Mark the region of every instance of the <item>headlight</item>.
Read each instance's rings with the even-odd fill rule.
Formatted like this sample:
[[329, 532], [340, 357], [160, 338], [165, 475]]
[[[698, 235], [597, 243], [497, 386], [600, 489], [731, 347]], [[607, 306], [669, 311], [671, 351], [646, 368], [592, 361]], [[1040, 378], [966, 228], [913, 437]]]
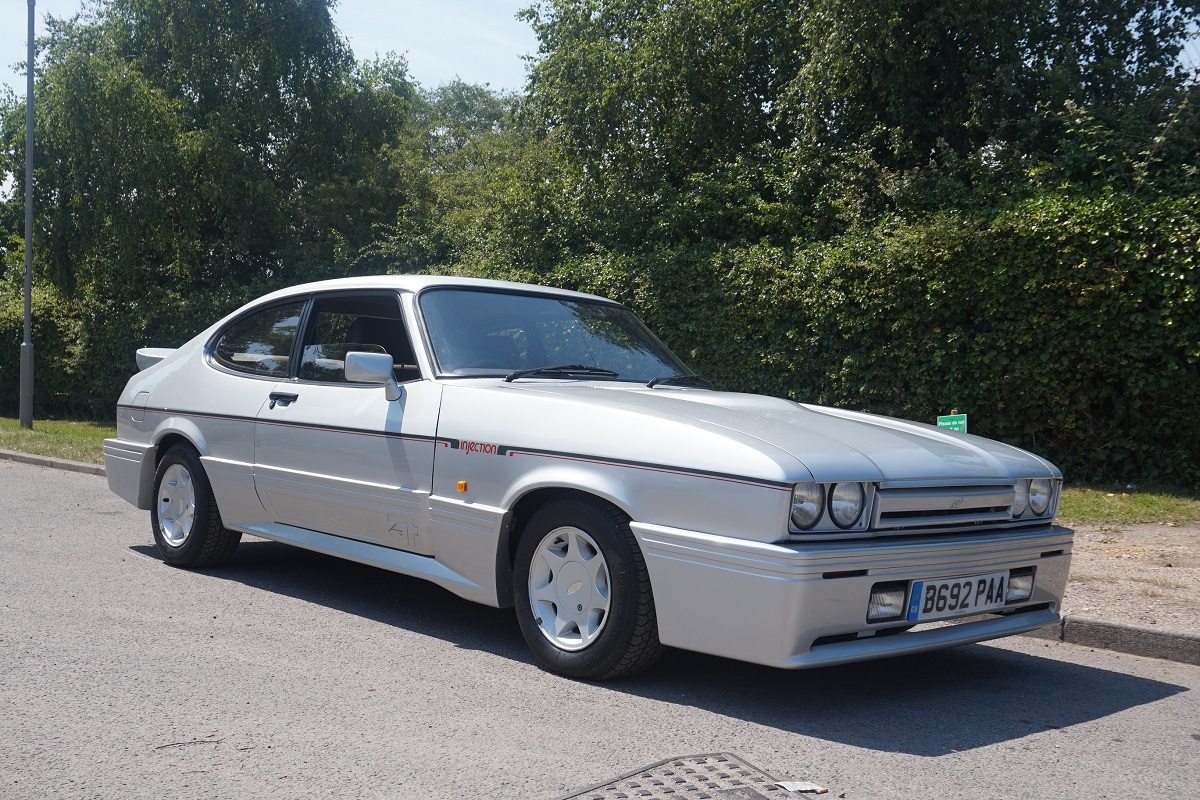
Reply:
[[830, 515], [836, 525], [843, 529], [850, 528], [858, 521], [863, 509], [865, 494], [861, 483], [838, 483], [833, 486], [830, 495]]
[[1025, 479], [1018, 479], [1015, 484], [1015, 493], [1012, 508], [1012, 516], [1015, 518], [1023, 515], [1028, 505], [1029, 497], [1029, 481]]
[[823, 501], [823, 487], [815, 482], [804, 482], [794, 485], [790, 515], [792, 525], [801, 530], [808, 529], [817, 523], [821, 516]]
[[1042, 516], [1047, 512], [1051, 502], [1053, 484], [1049, 478], [1039, 478], [1031, 480], [1028, 488], [1030, 508], [1035, 515]]

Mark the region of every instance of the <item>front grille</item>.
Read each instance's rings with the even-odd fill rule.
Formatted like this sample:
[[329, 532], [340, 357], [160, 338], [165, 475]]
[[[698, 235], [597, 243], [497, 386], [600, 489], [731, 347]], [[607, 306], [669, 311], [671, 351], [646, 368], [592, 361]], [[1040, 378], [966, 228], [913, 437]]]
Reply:
[[[926, 510], [904, 511], [893, 512], [888, 514], [888, 519], [895, 520], [914, 519], [932, 517], [944, 517], [953, 520], [961, 517], [961, 512], [957, 510], [945, 509], [940, 510]], [[1009, 507], [1001, 506], [994, 507], [985, 507], [977, 510], [984, 512], [1007, 512]]]
[[1011, 521], [1011, 508], [1014, 498], [1014, 487], [1010, 484], [980, 486], [949, 486], [906, 488], [879, 488], [876, 492], [875, 517], [871, 527], [877, 531], [956, 526], [987, 525]]

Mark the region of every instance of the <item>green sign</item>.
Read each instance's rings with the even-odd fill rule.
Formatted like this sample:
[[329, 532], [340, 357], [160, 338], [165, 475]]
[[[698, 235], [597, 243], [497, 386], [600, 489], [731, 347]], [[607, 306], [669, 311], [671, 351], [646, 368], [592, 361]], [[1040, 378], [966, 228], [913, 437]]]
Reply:
[[967, 413], [959, 414], [941, 415], [937, 417], [937, 427], [965, 433], [967, 432]]

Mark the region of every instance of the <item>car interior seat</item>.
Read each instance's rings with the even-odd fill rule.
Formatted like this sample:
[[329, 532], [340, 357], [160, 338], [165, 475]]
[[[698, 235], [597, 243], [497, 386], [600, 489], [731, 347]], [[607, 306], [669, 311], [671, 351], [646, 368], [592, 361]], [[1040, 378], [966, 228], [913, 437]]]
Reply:
[[398, 381], [405, 381], [419, 378], [420, 374], [413, 350], [400, 320], [361, 316], [352, 323], [347, 331], [347, 345], [364, 344], [380, 346], [393, 357], [395, 375]]

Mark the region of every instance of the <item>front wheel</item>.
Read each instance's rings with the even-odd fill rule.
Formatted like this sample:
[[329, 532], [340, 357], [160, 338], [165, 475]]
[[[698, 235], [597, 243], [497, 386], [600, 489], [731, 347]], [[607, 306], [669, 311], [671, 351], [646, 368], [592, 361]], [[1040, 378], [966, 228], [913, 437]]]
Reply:
[[522, 531], [514, 566], [514, 604], [523, 636], [540, 661], [551, 671], [571, 677], [602, 680], [630, 675], [650, 668], [663, 650], [658, 638], [653, 598], [644, 559], [624, 515], [611, 505], [595, 500], [571, 497], [552, 501], [537, 511]]
[[164, 560], [173, 565], [187, 567], [215, 566], [230, 559], [240, 540], [240, 533], [224, 528], [218, 507], [198, 455], [189, 446], [177, 445], [166, 452], [158, 464], [155, 479], [155, 503], [150, 512], [155, 543]]

